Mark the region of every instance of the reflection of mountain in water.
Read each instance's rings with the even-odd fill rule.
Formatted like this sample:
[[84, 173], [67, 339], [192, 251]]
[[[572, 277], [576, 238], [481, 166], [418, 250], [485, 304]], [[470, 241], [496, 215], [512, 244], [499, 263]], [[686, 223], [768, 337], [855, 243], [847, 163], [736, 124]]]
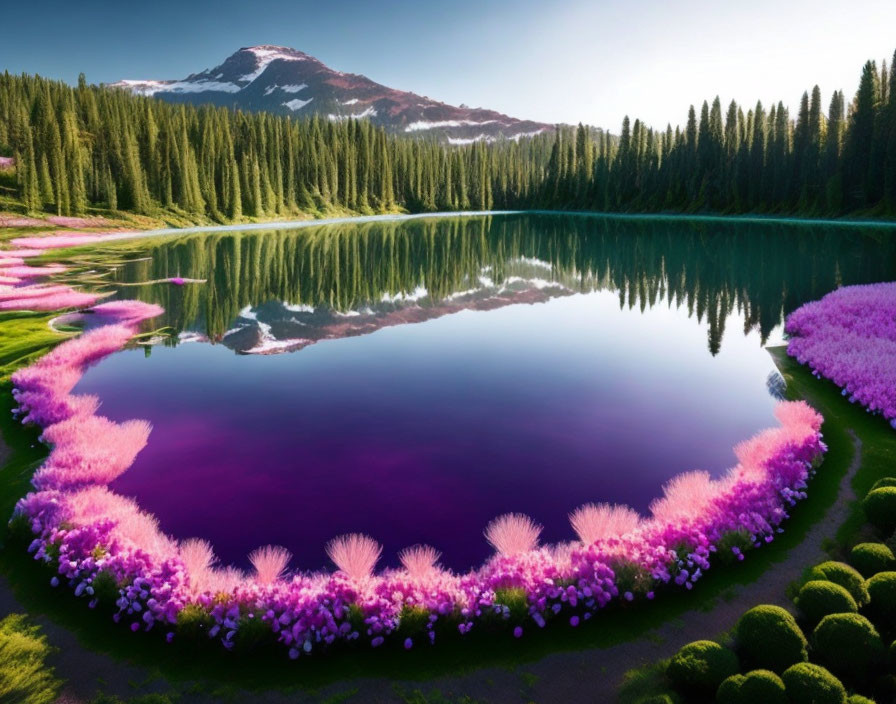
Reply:
[[634, 219], [521, 214], [338, 225], [300, 230], [210, 233], [139, 243], [141, 258], [111, 272], [115, 281], [132, 283], [178, 276], [207, 280], [206, 284], [182, 286], [150, 285], [124, 288], [121, 294], [159, 303], [166, 308], [164, 323], [180, 331], [194, 332], [242, 352], [300, 348], [318, 340], [362, 334], [391, 325], [430, 319], [462, 309], [485, 309], [579, 292], [610, 290], [618, 292], [621, 306], [642, 309], [662, 303], [684, 307], [699, 321], [708, 323], [708, 347], [714, 355], [720, 348], [728, 316], [737, 310], [743, 315], [747, 331], [758, 327], [763, 339], [793, 309], [842, 285], [887, 280], [896, 272], [896, 244], [887, 231], [802, 224]]
[[319, 341], [368, 334], [386, 327], [427, 321], [464, 310], [492, 310], [509, 305], [541, 303], [559, 296], [571, 295], [573, 291], [559, 283], [536, 278], [526, 279], [518, 275], [508, 276], [499, 286], [483, 274], [469, 289], [450, 294], [440, 300], [433, 300], [425, 289], [419, 288], [409, 294], [385, 295], [381, 301], [368, 304], [356, 310], [339, 311], [329, 306], [313, 306], [275, 301], [268, 302], [256, 307], [247, 306], [239, 313], [234, 327], [223, 334], [218, 341], [237, 352], [251, 354], [269, 354], [298, 350]]

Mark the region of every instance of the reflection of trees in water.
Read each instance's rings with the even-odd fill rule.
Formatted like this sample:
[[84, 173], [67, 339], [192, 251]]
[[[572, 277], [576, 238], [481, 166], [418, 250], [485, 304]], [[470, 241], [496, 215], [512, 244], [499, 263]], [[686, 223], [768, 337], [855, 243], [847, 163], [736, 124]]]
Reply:
[[550, 264], [542, 278], [556, 280], [577, 291], [617, 290], [621, 306], [647, 308], [662, 303], [686, 307], [690, 315], [709, 323], [709, 351], [719, 351], [727, 317], [736, 310], [744, 316], [746, 330], [758, 328], [764, 341], [785, 314], [841, 285], [890, 279], [896, 269], [896, 246], [884, 233], [839, 227], [699, 221], [640, 220], [528, 215], [507, 216], [433, 219], [331, 226], [310, 229], [199, 234], [145, 243], [150, 260], [133, 262], [115, 273], [118, 281], [139, 281], [179, 276], [209, 280], [206, 284], [182, 286], [153, 285], [126, 289], [127, 295], [162, 304], [167, 309], [165, 323], [178, 329], [199, 328], [214, 340], [223, 334], [243, 307], [276, 300], [346, 311], [424, 286], [429, 294], [427, 305], [477, 285], [483, 273], [499, 284], [521, 259], [536, 259]]

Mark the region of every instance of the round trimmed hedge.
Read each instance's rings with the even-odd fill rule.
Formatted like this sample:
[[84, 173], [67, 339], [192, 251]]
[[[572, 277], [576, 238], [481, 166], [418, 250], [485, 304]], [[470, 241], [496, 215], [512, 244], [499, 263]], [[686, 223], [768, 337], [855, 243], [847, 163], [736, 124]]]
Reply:
[[890, 548], [882, 543], [860, 543], [853, 547], [850, 553], [850, 562], [864, 577], [868, 578], [880, 572], [893, 570], [896, 565], [896, 558]]
[[868, 493], [863, 501], [863, 506], [868, 522], [880, 530], [883, 534], [888, 535], [896, 529], [896, 486], [886, 486], [874, 489]]
[[890, 571], [879, 573], [870, 578], [866, 584], [870, 599], [868, 610], [872, 618], [880, 625], [887, 627], [896, 627], [896, 571]]
[[766, 670], [756, 670], [747, 673], [739, 689], [740, 700], [741, 704], [751, 704], [759, 701], [765, 704], [789, 704], [783, 680], [776, 673]]
[[717, 691], [715, 700], [717, 704], [740, 704], [740, 687], [746, 677], [741, 674], [736, 674], [729, 677], [721, 683]]
[[843, 684], [828, 670], [821, 666], [806, 662], [802, 662], [792, 666], [782, 674], [782, 679], [785, 685], [789, 701], [793, 704], [846, 704], [847, 696]]
[[877, 667], [884, 661], [886, 651], [883, 641], [872, 623], [865, 617], [855, 613], [842, 613], [825, 616], [813, 632], [813, 658], [825, 665], [837, 675], [857, 681], [862, 681]]
[[650, 695], [637, 700], [636, 704], [679, 704], [680, 700], [677, 696], [669, 693], [664, 693], [660, 694]]
[[864, 578], [856, 569], [845, 563], [836, 561], [826, 561], [812, 568], [809, 574], [809, 580], [824, 580], [838, 584], [846, 589], [853, 597], [856, 603], [860, 608], [868, 603], [869, 597]]
[[778, 675], [768, 670], [755, 670], [744, 675], [735, 675], [725, 680], [720, 686], [716, 694], [716, 704], [725, 704], [789, 704], [784, 683]]
[[858, 694], [854, 694], [849, 696], [847, 700], [847, 704], [875, 704], [877, 703], [873, 700]]
[[829, 614], [846, 613], [858, 613], [858, 607], [853, 597], [843, 586], [829, 581], [819, 580], [813, 580], [804, 584], [798, 593], [795, 603], [806, 622], [813, 626]]
[[690, 643], [682, 647], [670, 661], [666, 671], [668, 679], [679, 689], [687, 692], [714, 693], [723, 681], [739, 671], [738, 657], [730, 650], [712, 641], [702, 640]]
[[755, 667], [781, 672], [793, 664], [806, 661], [808, 657], [806, 639], [792, 615], [781, 607], [770, 605], [760, 605], [749, 610], [739, 620], [736, 629], [736, 638], [737, 648], [743, 659]]
[[896, 487], [896, 477], [883, 477], [875, 482], [871, 487], [871, 491], [881, 488], [890, 487]]

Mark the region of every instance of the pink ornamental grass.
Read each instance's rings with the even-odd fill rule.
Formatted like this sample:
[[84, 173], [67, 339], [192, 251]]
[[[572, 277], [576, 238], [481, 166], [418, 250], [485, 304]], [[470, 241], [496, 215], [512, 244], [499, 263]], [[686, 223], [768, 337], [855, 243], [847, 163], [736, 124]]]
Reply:
[[62, 273], [66, 271], [66, 267], [59, 265], [48, 265], [44, 266], [13, 266], [0, 268], [0, 275], [7, 277], [14, 277], [22, 279], [42, 277]]
[[581, 542], [588, 545], [604, 540], [620, 537], [634, 531], [639, 525], [641, 518], [639, 514], [627, 506], [613, 505], [604, 503], [598, 504], [591, 503], [582, 506], [570, 515], [570, 522]]
[[513, 556], [532, 551], [536, 549], [542, 528], [526, 515], [517, 513], [510, 513], [498, 517], [492, 520], [485, 529], [484, 533], [489, 543], [501, 556]]
[[93, 313], [122, 321], [136, 322], [157, 317], [165, 311], [161, 306], [137, 300], [117, 300], [96, 305], [91, 309]]
[[259, 584], [266, 585], [272, 584], [282, 576], [293, 555], [285, 548], [278, 546], [268, 545], [255, 549], [248, 557], [255, 570], [255, 578]]
[[0, 301], [29, 298], [69, 292], [74, 289], [66, 285], [57, 285], [33, 284], [31, 285], [3, 288], [0, 292]]
[[361, 581], [370, 577], [382, 553], [382, 548], [375, 540], [363, 534], [356, 533], [337, 537], [331, 540], [326, 547], [327, 555], [345, 575], [354, 580]]
[[651, 513], [659, 520], [673, 522], [698, 516], [705, 512], [719, 495], [719, 484], [713, 481], [708, 473], [704, 471], [692, 471], [675, 476], [664, 485], [664, 496], [653, 501], [650, 506]]
[[51, 311], [87, 307], [96, 303], [99, 297], [97, 295], [70, 290], [71, 291], [39, 296], [33, 296], [22, 298], [14, 298], [0, 301], [0, 311]]
[[146, 445], [152, 427], [147, 421], [135, 420], [117, 423], [101, 416], [91, 415], [74, 417], [47, 427], [43, 432], [42, 440], [54, 446], [45, 464], [34, 476], [33, 482], [36, 487], [44, 489], [56, 489], [87, 484], [108, 484], [131, 466], [140, 450]]
[[18, 247], [43, 250], [57, 249], [81, 246], [94, 243], [103, 240], [102, 236], [97, 234], [75, 233], [70, 234], [62, 233], [47, 236], [21, 237], [12, 239], [10, 243]]
[[441, 553], [434, 548], [427, 545], [416, 545], [402, 550], [399, 556], [400, 561], [407, 572], [412, 578], [420, 580], [431, 577], [439, 571], [436, 565], [441, 555]]
[[182, 542], [179, 549], [179, 556], [184, 565], [190, 583], [192, 596], [194, 597], [210, 589], [212, 585], [214, 566], [217, 560], [212, 547], [208, 541], [197, 538], [193, 538]]

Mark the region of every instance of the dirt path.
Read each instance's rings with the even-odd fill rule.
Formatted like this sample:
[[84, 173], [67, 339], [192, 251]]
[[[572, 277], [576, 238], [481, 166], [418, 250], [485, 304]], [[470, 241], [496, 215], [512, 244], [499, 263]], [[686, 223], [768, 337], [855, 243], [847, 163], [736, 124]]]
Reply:
[[[838, 497], [822, 519], [812, 526], [802, 541], [790, 550], [785, 560], [770, 566], [756, 581], [735, 587], [724, 599], [718, 599], [707, 609], [696, 609], [635, 639], [609, 648], [557, 653], [514, 669], [491, 667], [421, 682], [380, 679], [358, 680], [334, 684], [314, 693], [277, 691], [234, 693], [222, 699], [193, 690], [176, 698], [182, 704], [249, 701], [276, 704], [288, 702], [423, 702], [414, 698], [419, 692], [436, 704], [460, 701], [511, 704], [562, 702], [569, 704], [609, 702], [627, 670], [671, 656], [683, 644], [730, 630], [743, 611], [758, 603], [773, 603], [789, 608], [793, 607], [785, 595], [788, 584], [800, 576], [804, 568], [827, 557], [823, 546], [845, 520], [855, 496], [850, 483], [860, 465], [862, 442], [849, 430], [853, 443], [853, 459], [839, 486]], [[171, 686], [146, 667], [129, 664], [81, 646], [75, 634], [41, 615], [36, 620], [41, 624], [51, 643], [59, 649], [51, 662], [66, 683], [60, 702], [67, 704], [87, 704], [99, 690], [125, 698], [145, 693], [171, 691]], [[0, 583], [0, 614], [24, 611], [4, 581]]]

